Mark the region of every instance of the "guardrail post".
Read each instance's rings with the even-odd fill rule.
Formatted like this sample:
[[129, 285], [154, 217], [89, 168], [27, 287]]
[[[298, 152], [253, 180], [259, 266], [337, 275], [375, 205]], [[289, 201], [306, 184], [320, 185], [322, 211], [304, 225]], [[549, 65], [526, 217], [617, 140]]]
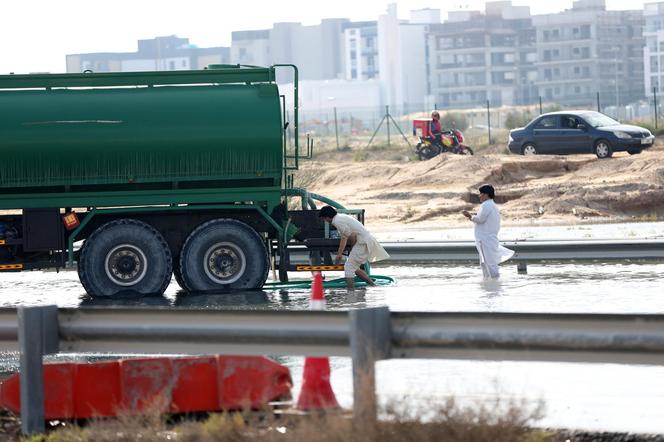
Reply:
[[30, 435], [36, 433], [41, 433], [45, 431], [43, 368], [43, 355], [57, 352], [59, 344], [58, 317], [57, 305], [50, 306], [18, 307], [18, 333], [20, 353], [20, 389], [21, 411], [21, 427], [23, 435]]
[[391, 328], [389, 308], [384, 307], [354, 310], [350, 311], [351, 332], [350, 337], [353, 373], [354, 418], [356, 422], [365, 424], [371, 422], [375, 422], [377, 415], [375, 388], [375, 361], [388, 358], [391, 354]]

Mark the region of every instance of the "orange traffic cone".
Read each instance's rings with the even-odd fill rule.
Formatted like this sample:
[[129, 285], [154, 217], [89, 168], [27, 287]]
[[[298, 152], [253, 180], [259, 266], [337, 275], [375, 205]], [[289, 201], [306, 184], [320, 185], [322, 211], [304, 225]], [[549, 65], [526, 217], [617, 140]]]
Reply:
[[[335, 408], [340, 408], [330, 383], [330, 366], [328, 357], [306, 357], [303, 374], [303, 383], [296, 407], [301, 410], [317, 410]], [[323, 287], [322, 276], [320, 272], [315, 272], [312, 284], [312, 291], [310, 305], [310, 310], [325, 310], [325, 302], [323, 294]]]

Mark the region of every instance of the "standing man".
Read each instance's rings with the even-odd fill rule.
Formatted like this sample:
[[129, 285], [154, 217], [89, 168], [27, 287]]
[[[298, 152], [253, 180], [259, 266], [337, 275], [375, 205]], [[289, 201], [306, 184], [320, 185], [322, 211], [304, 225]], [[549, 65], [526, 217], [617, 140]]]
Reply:
[[355, 217], [344, 214], [338, 214], [336, 210], [330, 206], [325, 206], [320, 210], [319, 217], [331, 224], [337, 229], [341, 238], [335, 261], [336, 265], [340, 263], [342, 259], [343, 252], [348, 244], [353, 245], [350, 253], [344, 265], [344, 270], [347, 288], [351, 290], [354, 286], [354, 280], [355, 274], [371, 286], [376, 285], [365, 271], [359, 268], [362, 264], [368, 261], [373, 262], [386, 259], [390, 256], [378, 242]]
[[479, 188], [479, 197], [481, 204], [480, 208], [477, 214], [472, 214], [465, 210], [461, 213], [475, 224], [474, 233], [476, 245], [480, 258], [480, 263], [483, 273], [485, 279], [490, 278], [495, 279], [499, 277], [499, 264], [511, 258], [515, 252], [500, 245], [498, 239], [498, 235], [500, 228], [500, 212], [494, 201], [495, 193], [493, 186], [486, 184]]

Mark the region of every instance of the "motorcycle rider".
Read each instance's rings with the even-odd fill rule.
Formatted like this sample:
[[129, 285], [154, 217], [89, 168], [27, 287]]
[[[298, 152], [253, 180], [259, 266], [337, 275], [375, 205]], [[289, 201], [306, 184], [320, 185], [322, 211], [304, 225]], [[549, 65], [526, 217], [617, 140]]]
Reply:
[[429, 124], [429, 131], [431, 135], [433, 144], [436, 144], [442, 148], [443, 147], [442, 136], [442, 126], [440, 120], [440, 115], [438, 111], [433, 111], [431, 115], [432, 119]]

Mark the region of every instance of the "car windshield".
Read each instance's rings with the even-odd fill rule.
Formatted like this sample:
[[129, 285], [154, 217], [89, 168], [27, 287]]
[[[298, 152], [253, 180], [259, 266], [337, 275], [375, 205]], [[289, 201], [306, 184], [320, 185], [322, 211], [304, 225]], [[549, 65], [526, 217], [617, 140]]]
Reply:
[[601, 113], [597, 112], [582, 113], [582, 117], [587, 121], [590, 126], [595, 127], [601, 127], [619, 125], [619, 122]]

